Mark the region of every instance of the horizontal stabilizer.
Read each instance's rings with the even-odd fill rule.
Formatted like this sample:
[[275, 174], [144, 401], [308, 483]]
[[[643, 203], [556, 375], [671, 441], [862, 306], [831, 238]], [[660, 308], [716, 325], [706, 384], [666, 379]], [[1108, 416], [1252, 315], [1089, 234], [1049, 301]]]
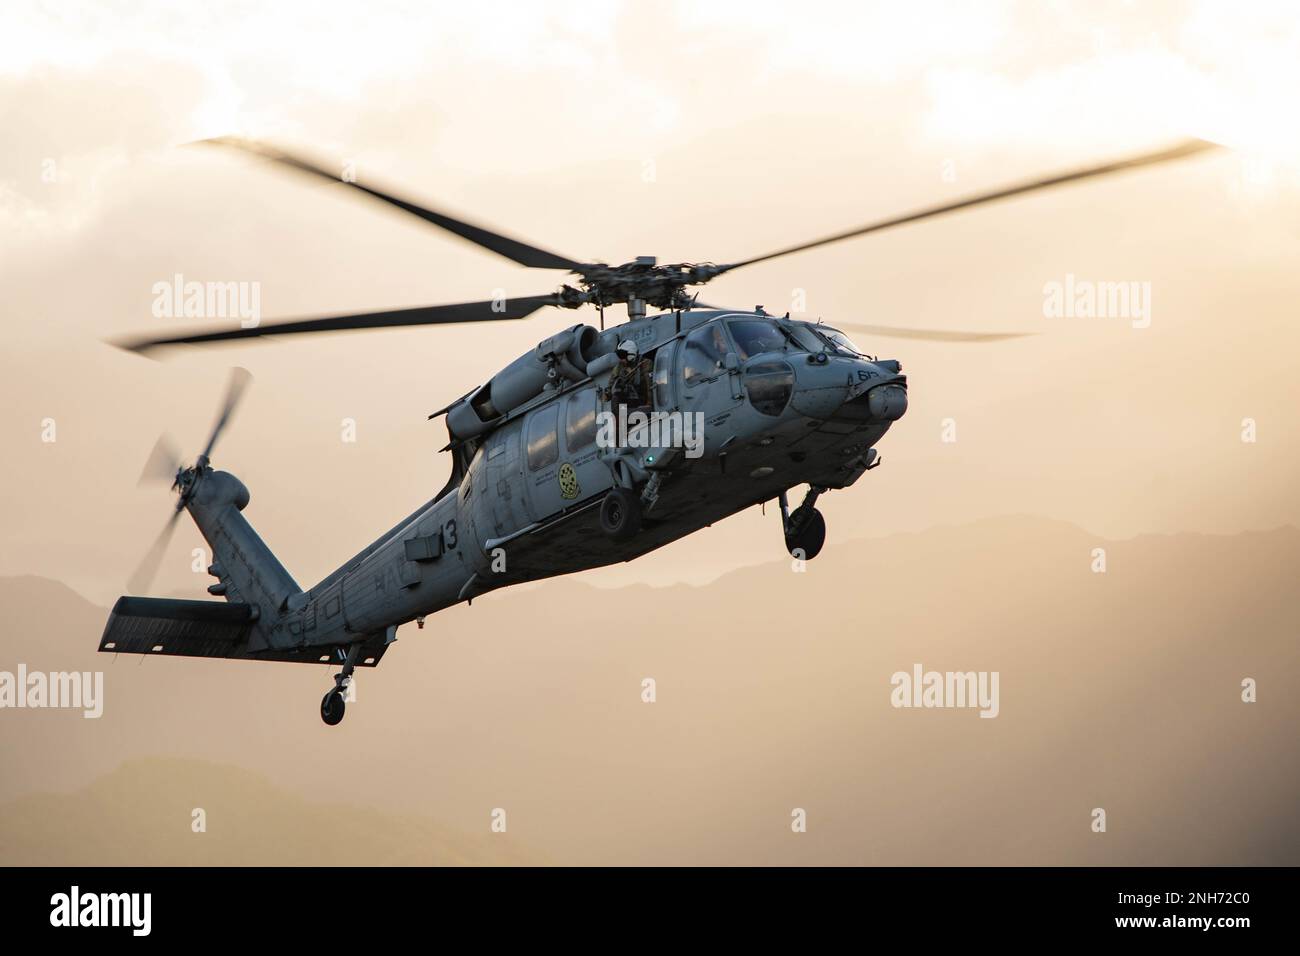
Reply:
[[239, 656], [239, 650], [245, 648], [253, 622], [252, 606], [245, 604], [123, 596], [117, 601], [109, 617], [100, 645], [100, 650], [122, 653], [146, 653], [225, 658]]
[[[341, 663], [343, 650], [331, 646], [250, 649], [250, 639], [256, 618], [251, 604], [124, 596], [119, 598], [110, 614], [98, 649], [102, 652], [313, 663]], [[375, 666], [387, 647], [380, 634], [366, 641], [356, 666]]]

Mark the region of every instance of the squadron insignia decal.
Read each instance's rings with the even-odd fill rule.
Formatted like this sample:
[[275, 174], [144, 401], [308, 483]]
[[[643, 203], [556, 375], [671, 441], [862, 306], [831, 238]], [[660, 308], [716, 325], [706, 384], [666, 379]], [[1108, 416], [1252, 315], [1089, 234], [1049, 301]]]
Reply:
[[576, 499], [580, 493], [580, 487], [575, 469], [571, 463], [565, 462], [560, 467], [558, 473], [558, 480], [562, 498], [568, 500]]

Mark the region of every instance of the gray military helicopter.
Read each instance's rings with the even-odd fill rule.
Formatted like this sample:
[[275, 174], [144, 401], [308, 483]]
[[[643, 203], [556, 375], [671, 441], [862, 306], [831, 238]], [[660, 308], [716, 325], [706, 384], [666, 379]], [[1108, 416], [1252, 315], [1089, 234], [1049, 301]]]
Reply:
[[[213, 552], [211, 593], [225, 602], [124, 596], [114, 604], [99, 651], [331, 664], [341, 667], [320, 706], [325, 724], [336, 725], [344, 716], [346, 688], [356, 667], [377, 666], [403, 624], [505, 586], [631, 560], [745, 509], [776, 500], [788, 551], [799, 558], [814, 559], [825, 542], [825, 521], [815, 505], [821, 494], [847, 488], [880, 463], [875, 446], [907, 409], [907, 383], [899, 361], [868, 356], [844, 332], [955, 342], [990, 342], [1015, 335], [812, 323], [766, 313], [702, 305], [686, 290], [744, 266], [1042, 189], [1193, 156], [1215, 145], [1199, 141], [976, 195], [732, 263], [658, 263], [652, 256], [619, 265], [580, 262], [345, 178], [313, 162], [254, 142], [225, 139], [210, 142], [254, 152], [300, 172], [340, 182], [526, 267], [568, 270], [577, 280], [545, 295], [293, 320], [116, 343], [133, 351], [288, 334], [521, 319], [545, 308], [597, 307], [601, 328], [578, 323], [542, 341], [483, 384], [428, 417], [445, 416], [452, 473], [442, 490], [313, 587], [304, 591], [244, 518], [250, 492], [233, 474], [212, 469], [211, 455], [249, 380], [237, 369], [204, 451], [188, 466], [160, 439], [144, 474], [169, 479], [178, 496], [174, 512], [128, 588], [146, 591], [181, 512], [187, 510]], [[650, 378], [630, 405], [608, 387], [620, 367], [643, 362]], [[605, 329], [604, 309], [625, 303], [628, 321]], [[793, 511], [786, 496], [799, 485], [810, 489]]]

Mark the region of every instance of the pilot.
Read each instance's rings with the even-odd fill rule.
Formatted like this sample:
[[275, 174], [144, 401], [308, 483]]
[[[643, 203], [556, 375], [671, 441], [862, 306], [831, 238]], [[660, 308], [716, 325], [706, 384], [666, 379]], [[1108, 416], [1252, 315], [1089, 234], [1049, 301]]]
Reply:
[[608, 388], [612, 404], [616, 407], [625, 406], [631, 409], [647, 408], [650, 404], [651, 363], [649, 359], [641, 360], [639, 356], [639, 348], [633, 340], [629, 339], [619, 343], [615, 351], [619, 361], [611, 375]]

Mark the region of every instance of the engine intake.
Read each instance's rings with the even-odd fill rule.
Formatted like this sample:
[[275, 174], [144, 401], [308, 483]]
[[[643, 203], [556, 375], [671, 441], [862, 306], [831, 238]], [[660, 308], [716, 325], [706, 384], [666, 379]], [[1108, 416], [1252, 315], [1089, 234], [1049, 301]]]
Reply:
[[600, 355], [599, 332], [592, 326], [579, 324], [548, 338], [510, 364], [485, 384], [451, 407], [447, 413], [447, 426], [454, 439], [465, 439], [485, 432], [502, 416], [532, 400], [548, 388], [558, 387], [565, 382], [579, 382], [587, 377], [589, 363]]

